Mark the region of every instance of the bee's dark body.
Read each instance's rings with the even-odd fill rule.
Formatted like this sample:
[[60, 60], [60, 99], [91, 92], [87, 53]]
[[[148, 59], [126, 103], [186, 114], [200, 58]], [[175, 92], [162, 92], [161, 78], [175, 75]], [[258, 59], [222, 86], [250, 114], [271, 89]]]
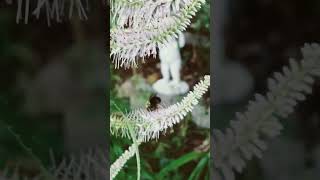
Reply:
[[161, 104], [161, 100], [158, 96], [154, 95], [151, 95], [149, 99], [148, 105], [147, 106], [147, 110], [149, 111], [153, 111], [157, 109], [158, 109], [160, 102]]

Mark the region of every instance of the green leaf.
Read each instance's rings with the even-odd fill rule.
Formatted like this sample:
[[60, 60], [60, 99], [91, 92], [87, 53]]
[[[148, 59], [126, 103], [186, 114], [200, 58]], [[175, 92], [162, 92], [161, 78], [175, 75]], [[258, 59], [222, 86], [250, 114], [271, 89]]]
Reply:
[[184, 165], [189, 162], [193, 160], [195, 160], [203, 156], [203, 153], [195, 152], [191, 152], [189, 153], [184, 155], [177, 159], [170, 162], [167, 166], [162, 169], [156, 177], [158, 177], [155, 179], [164, 179], [165, 176], [172, 171], [177, 170], [179, 167]]
[[188, 179], [189, 180], [194, 180], [194, 179], [198, 180], [201, 173], [205, 166], [208, 164], [209, 156], [207, 153], [200, 161], [197, 165], [195, 169], [194, 169], [192, 173]]

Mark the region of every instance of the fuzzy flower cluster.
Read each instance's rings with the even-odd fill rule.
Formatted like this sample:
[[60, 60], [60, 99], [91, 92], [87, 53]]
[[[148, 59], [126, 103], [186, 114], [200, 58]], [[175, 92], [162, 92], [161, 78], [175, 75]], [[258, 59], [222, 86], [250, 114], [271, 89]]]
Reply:
[[126, 162], [137, 153], [136, 147], [142, 143], [150, 140], [159, 138], [161, 132], [165, 132], [167, 128], [171, 127], [176, 124], [180, 122], [187, 114], [187, 113], [192, 111], [195, 106], [199, 103], [199, 99], [208, 91], [210, 84], [210, 76], [206, 75], [199, 83], [195, 85], [193, 90], [188, 93], [186, 97], [184, 97], [182, 101], [170, 106], [166, 107], [162, 107], [156, 110], [152, 111], [148, 111], [144, 109], [141, 109], [133, 111], [127, 115], [114, 113], [110, 117], [110, 131], [112, 135], [124, 137], [131, 138], [129, 129], [133, 130], [136, 136], [137, 142], [132, 145], [111, 165], [110, 172], [110, 179], [113, 179], [123, 167]]
[[110, 133], [113, 135], [118, 137], [131, 139], [130, 134], [128, 127], [129, 126], [133, 127], [135, 126], [133, 121], [128, 121], [128, 119], [124, 117], [123, 116], [122, 114], [118, 113], [112, 113], [110, 116]]
[[171, 127], [175, 124], [179, 123], [198, 103], [200, 98], [208, 91], [210, 84], [210, 76], [206, 75], [202, 81], [195, 85], [193, 91], [190, 91], [186, 97], [184, 97], [182, 101], [170, 106], [166, 107], [162, 107], [153, 111], [148, 111], [145, 109], [139, 109], [131, 112], [125, 117], [116, 114], [112, 114], [110, 118], [110, 130], [111, 134], [115, 135], [119, 135], [125, 137], [129, 137], [129, 131], [127, 126], [131, 126], [134, 129], [138, 139], [145, 142], [150, 140], [159, 138], [160, 132], [165, 132], [167, 128]]
[[114, 179], [119, 172], [123, 167], [128, 160], [135, 155], [136, 152], [135, 149], [136, 144], [132, 144], [116, 161], [110, 166], [110, 180]]
[[127, 2], [127, 3], [112, 1], [113, 5], [111, 5], [112, 21], [113, 26], [110, 31], [111, 41], [110, 40], [111, 52], [111, 56], [113, 56], [113, 62], [116, 68], [123, 67], [128, 68], [137, 66], [136, 60], [140, 57], [143, 61], [146, 56], [156, 56], [158, 47], [164, 46], [173, 39], [178, 37], [178, 34], [185, 30], [191, 24], [191, 19], [201, 7], [205, 0], [162, 0], [158, 1], [148, 0], [141, 0], [139, 1]]
[[139, 110], [129, 115], [129, 119], [137, 121], [138, 133], [138, 138], [144, 141], [148, 141], [152, 139], [158, 139], [161, 132], [165, 132], [167, 128], [169, 128], [178, 123], [187, 115], [187, 113], [192, 111], [194, 107], [199, 103], [199, 99], [208, 91], [210, 84], [210, 76], [208, 75], [204, 77], [204, 80], [200, 81], [196, 86], [195, 84], [193, 91], [189, 92], [187, 96], [182, 99], [182, 101], [170, 106], [165, 108], [161, 108], [154, 111], [150, 112], [144, 109]]
[[144, 25], [148, 23], [149, 23], [152, 18], [160, 18], [167, 17], [170, 15], [171, 9], [170, 11], [170, 6], [174, 4], [170, 3], [173, 0], [160, 0], [156, 1], [150, 0], [143, 0], [145, 1], [140, 0], [140, 1], [127, 2], [127, 3], [122, 1], [116, 2], [113, 3], [111, 9], [115, 15], [113, 19], [118, 26], [122, 28], [126, 26], [127, 25], [131, 27], [137, 28], [140, 25]]

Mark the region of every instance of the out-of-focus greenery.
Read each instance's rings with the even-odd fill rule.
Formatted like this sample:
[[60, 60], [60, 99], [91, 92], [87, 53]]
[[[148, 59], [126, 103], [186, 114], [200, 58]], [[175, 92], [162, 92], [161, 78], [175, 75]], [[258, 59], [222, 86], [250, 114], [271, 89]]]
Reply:
[[10, 20], [9, 13], [5, 11], [0, 11], [0, 26], [6, 28], [0, 28], [0, 94], [0, 169], [6, 168], [15, 168], [18, 164], [22, 169], [26, 168], [29, 172], [33, 170], [37, 171], [38, 165], [21, 145], [23, 143], [25, 146], [30, 147], [33, 152], [44, 164], [49, 165], [49, 150], [52, 149], [57, 154], [61, 153], [62, 141], [62, 137], [58, 135], [60, 132], [56, 129], [52, 127], [50, 123], [46, 121], [55, 117], [48, 116], [31, 117], [23, 110], [24, 98], [22, 90], [17, 87], [17, 77], [20, 72], [28, 72], [32, 71], [29, 59], [31, 54], [31, 51], [18, 42], [13, 43], [12, 34], [13, 24]]
[[195, 21], [191, 24], [191, 28], [195, 30], [195, 31], [199, 31], [204, 30], [208, 32], [210, 32], [210, 7], [211, 1], [206, 1], [206, 2], [199, 11], [196, 16]]

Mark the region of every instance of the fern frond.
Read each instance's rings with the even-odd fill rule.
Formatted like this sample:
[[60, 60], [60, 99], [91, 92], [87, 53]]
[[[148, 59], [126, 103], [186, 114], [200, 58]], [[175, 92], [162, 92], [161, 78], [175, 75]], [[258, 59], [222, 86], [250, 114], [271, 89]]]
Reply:
[[[116, 68], [123, 67], [127, 68], [130, 67], [137, 67], [136, 59], [140, 58], [144, 59], [144, 57], [154, 55], [152, 56], [156, 56], [157, 52], [156, 48], [159, 47], [164, 46], [170, 41], [175, 38], [190, 25], [191, 19], [200, 8], [205, 1], [206, 0], [185, 0], [183, 6], [175, 13], [164, 17], [160, 16], [154, 17], [147, 19], [140, 16], [135, 19], [142, 19], [143, 21], [136, 20], [138, 21], [138, 23], [128, 28], [116, 27], [112, 29], [110, 33], [111, 39], [110, 44], [111, 48], [111, 52], [110, 56], [113, 56], [113, 62]], [[131, 21], [131, 24], [137, 23]]]
[[235, 180], [234, 170], [240, 173], [246, 165], [246, 161], [256, 157], [262, 158], [262, 153], [267, 147], [266, 141], [280, 134], [282, 127], [278, 117], [287, 118], [289, 114], [293, 112], [294, 108], [299, 101], [305, 100], [307, 94], [312, 93], [312, 85], [314, 81], [314, 77], [320, 77], [320, 46], [317, 44], [306, 44], [302, 49], [303, 60], [299, 63], [293, 59], [290, 59], [290, 67], [284, 67], [282, 73], [275, 73], [273, 78], [268, 79], [268, 84], [269, 92], [264, 96], [259, 94], [255, 95], [255, 100], [249, 103], [248, 110], [244, 113], [236, 113], [236, 120], [231, 121], [231, 127], [226, 129], [224, 133], [219, 130], [213, 130], [213, 157], [215, 177], [218, 180], [224, 179], [227, 180]]

